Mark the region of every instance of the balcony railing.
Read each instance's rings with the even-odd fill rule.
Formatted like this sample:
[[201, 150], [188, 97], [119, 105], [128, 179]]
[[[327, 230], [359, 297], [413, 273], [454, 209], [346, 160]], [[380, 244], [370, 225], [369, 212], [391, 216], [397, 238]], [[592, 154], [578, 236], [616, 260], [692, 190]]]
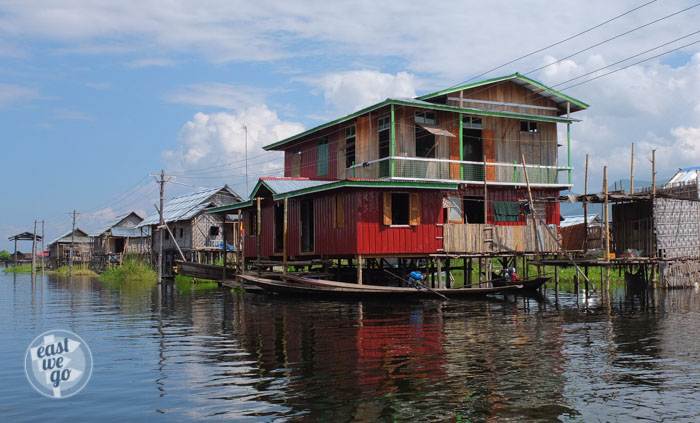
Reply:
[[[505, 184], [525, 184], [526, 180], [523, 165], [518, 163], [481, 162], [392, 156], [359, 164], [346, 169], [346, 177], [353, 178], [388, 178], [398, 180], [422, 180], [448, 182], [464, 182], [483, 183], [485, 178], [488, 183]], [[569, 167], [534, 165], [526, 165], [528, 175], [530, 183], [534, 185], [566, 185], [559, 182], [559, 172], [570, 171]]]

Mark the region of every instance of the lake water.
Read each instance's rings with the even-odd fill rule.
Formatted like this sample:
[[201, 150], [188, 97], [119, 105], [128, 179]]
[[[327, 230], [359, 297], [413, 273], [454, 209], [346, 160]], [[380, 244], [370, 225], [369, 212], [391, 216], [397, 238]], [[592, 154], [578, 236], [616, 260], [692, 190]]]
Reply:
[[[619, 288], [607, 296], [548, 292], [543, 300], [510, 297], [463, 301], [424, 300], [392, 304], [379, 301], [316, 301], [234, 293], [226, 289], [194, 289], [165, 284], [161, 287], [107, 286], [92, 278], [59, 279], [55, 277], [0, 273], [0, 422], [43, 421], [333, 421], [471, 421], [516, 422], [527, 421], [700, 421], [700, 294], [696, 291], [656, 291], [642, 297]], [[83, 338], [92, 350], [94, 369], [89, 385], [74, 397], [59, 400], [43, 397], [28, 384], [23, 368], [26, 349], [35, 337], [49, 329], [68, 329]]]

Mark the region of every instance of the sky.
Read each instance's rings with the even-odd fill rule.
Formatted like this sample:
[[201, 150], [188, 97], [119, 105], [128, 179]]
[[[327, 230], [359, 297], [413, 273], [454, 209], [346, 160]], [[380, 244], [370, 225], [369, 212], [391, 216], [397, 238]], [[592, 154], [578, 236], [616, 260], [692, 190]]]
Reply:
[[[78, 210], [77, 226], [89, 232], [132, 209], [145, 216], [158, 201], [158, 186], [150, 175], [163, 169], [175, 177], [166, 186], [166, 198], [226, 183], [245, 197], [260, 176], [281, 176], [281, 153], [263, 151], [261, 147], [391, 97], [416, 96], [462, 83], [519, 72], [591, 105], [589, 109], [572, 115], [582, 121], [572, 124], [573, 192], [583, 192], [585, 155], [590, 155], [589, 189], [601, 189], [603, 166], [609, 166], [609, 180], [629, 178], [630, 146], [635, 142], [635, 179], [651, 180], [650, 151], [656, 149], [658, 178], [668, 178], [679, 168], [700, 165], [700, 9], [694, 1], [671, 0], [607, 1], [443, 1], [430, 3], [407, 0], [339, 2], [317, 1], [148, 0], [94, 1], [88, 0], [0, 1], [0, 249], [13, 250], [7, 236], [33, 230], [34, 220], [45, 220], [47, 242], [70, 229], [69, 211]], [[248, 184], [244, 176], [247, 131]], [[559, 127], [560, 145], [565, 138], [565, 127]], [[560, 148], [560, 161], [565, 161], [565, 150]], [[18, 246], [28, 252], [30, 244]]]

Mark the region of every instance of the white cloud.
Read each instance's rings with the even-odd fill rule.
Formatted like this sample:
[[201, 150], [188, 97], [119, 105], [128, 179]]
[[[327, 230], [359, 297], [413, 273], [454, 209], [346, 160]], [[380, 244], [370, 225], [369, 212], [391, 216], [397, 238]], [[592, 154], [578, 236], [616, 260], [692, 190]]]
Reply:
[[201, 84], [192, 84], [185, 87], [176, 92], [166, 96], [166, 100], [170, 102], [177, 103], [200, 106], [211, 106], [234, 110], [241, 110], [252, 107], [258, 104], [264, 103], [265, 97], [263, 90], [256, 89], [251, 87], [237, 86], [221, 83], [203, 83]]
[[75, 120], [94, 121], [95, 117], [91, 115], [84, 112], [74, 110], [62, 109], [58, 109], [53, 112], [54, 117], [58, 119], [71, 120]]
[[208, 181], [210, 186], [213, 180], [217, 183], [228, 183], [241, 193], [245, 192], [245, 176], [246, 133], [243, 125], [247, 126], [248, 141], [249, 181], [251, 190], [259, 176], [280, 176], [283, 163], [281, 153], [264, 153], [262, 147], [300, 132], [304, 130], [303, 126], [297, 123], [280, 120], [276, 113], [263, 105], [248, 108], [237, 113], [197, 113], [181, 129], [178, 139], [178, 147], [174, 150], [165, 151], [163, 155], [168, 169], [186, 175], [188, 184], [191, 180], [197, 182]]
[[145, 59], [134, 60], [126, 63], [126, 66], [130, 68], [158, 67], [171, 67], [176, 65], [176, 62], [174, 60], [167, 58], [147, 58]]
[[390, 97], [415, 97], [416, 91], [417, 78], [413, 75], [405, 72], [400, 72], [395, 75], [371, 70], [357, 70], [344, 72], [330, 73], [317, 78], [305, 78], [301, 80], [315, 88], [314, 93], [322, 92], [326, 102], [332, 106], [336, 112], [343, 114], [353, 112], [382, 101]]
[[40, 98], [39, 90], [33, 88], [17, 85], [0, 83], [0, 109], [1, 109], [21, 104]]

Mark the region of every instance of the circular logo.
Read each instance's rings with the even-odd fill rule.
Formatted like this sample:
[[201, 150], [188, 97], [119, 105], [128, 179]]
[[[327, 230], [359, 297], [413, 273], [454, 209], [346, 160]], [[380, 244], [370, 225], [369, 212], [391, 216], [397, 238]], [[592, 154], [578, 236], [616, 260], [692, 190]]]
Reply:
[[92, 374], [93, 362], [91, 351], [85, 341], [73, 332], [62, 330], [51, 330], [40, 335], [32, 342], [27, 350], [25, 358], [25, 373], [30, 383], [39, 393], [52, 398], [65, 398], [76, 394], [86, 386]]

